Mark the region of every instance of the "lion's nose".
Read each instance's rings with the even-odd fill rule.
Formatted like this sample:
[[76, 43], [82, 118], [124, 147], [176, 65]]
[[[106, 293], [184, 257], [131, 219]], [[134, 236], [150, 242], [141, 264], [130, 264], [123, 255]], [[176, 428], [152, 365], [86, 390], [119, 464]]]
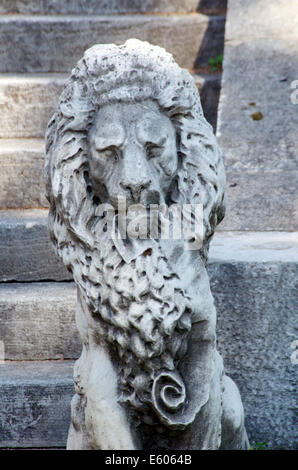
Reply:
[[147, 188], [148, 188], [151, 183], [151, 179], [147, 181], [137, 182], [128, 182], [130, 183], [124, 182], [126, 183], [121, 182], [120, 184], [122, 188], [129, 192], [130, 195], [134, 202], [139, 202], [140, 197], [142, 192]]

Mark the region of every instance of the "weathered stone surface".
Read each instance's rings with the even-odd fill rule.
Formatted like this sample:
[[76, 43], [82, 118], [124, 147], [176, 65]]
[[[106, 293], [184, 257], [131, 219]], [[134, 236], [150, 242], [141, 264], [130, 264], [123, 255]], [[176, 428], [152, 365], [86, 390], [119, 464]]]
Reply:
[[273, 171], [259, 170], [255, 168], [253, 170], [239, 171], [227, 171], [227, 218], [218, 229], [223, 231], [240, 229], [238, 230], [296, 230], [298, 226], [297, 196], [295, 197], [297, 186], [298, 174], [298, 170], [286, 171], [279, 170]]
[[290, 344], [298, 338], [297, 317], [298, 239], [297, 233], [283, 232], [231, 233], [217, 233], [211, 245], [209, 270], [211, 286], [218, 314], [217, 323], [218, 347], [223, 356], [227, 374], [231, 376], [239, 386], [245, 411], [245, 422], [250, 442], [266, 442], [269, 449], [284, 448], [297, 448], [296, 399], [297, 377], [297, 366], [291, 362], [292, 349]]
[[39, 210], [29, 211], [0, 211], [0, 281], [19, 281], [62, 280], [71, 279], [70, 275], [58, 260], [50, 241], [47, 228], [47, 211]]
[[166, 48], [174, 57], [181, 67], [192, 68], [208, 25], [209, 17], [199, 14], [189, 15], [160, 15], [152, 16], [148, 15], [102, 16], [15, 16], [9, 15], [0, 17], [1, 40], [1, 55], [0, 72], [69, 72], [86, 48], [98, 43], [114, 43], [119, 44], [130, 38], [136, 38], [148, 41]]
[[38, 282], [40, 283], [18, 283], [0, 284], [0, 316], [1, 320], [0, 333], [0, 340], [4, 342], [5, 354], [5, 360], [38, 360], [61, 359], [73, 359], [78, 357], [81, 351], [81, 346], [78, 334], [75, 327], [75, 317], [76, 291], [73, 283]]
[[[3, 138], [0, 142], [0, 164], [1, 168], [0, 181], [0, 209], [32, 208], [47, 207], [48, 203], [45, 196], [45, 190], [43, 170], [44, 158], [44, 140], [31, 139], [4, 140]], [[0, 240], [0, 246], [4, 242]], [[0, 221], [2, 218], [0, 211]]]
[[[44, 137], [47, 123], [54, 111], [55, 105], [62, 90], [65, 80], [65, 74], [20, 74], [16, 75], [6, 74], [1, 74], [0, 79], [0, 140], [0, 151], [5, 150], [5, 155], [4, 160], [9, 157], [6, 153], [11, 148], [10, 153], [14, 153], [14, 149], [19, 149], [28, 152], [36, 149], [37, 145], [42, 145], [38, 142], [30, 142], [27, 140], [18, 140], [23, 138]], [[199, 90], [203, 109], [207, 120], [213, 124], [216, 119], [218, 99], [220, 88], [220, 77], [216, 75], [194, 75], [195, 80]], [[27, 141], [29, 145], [24, 145]], [[18, 162], [13, 162], [14, 166]]]
[[[285, 3], [278, 0], [271, 1], [269, 6], [266, 1], [239, 2], [232, 0], [228, 9], [223, 77], [219, 108], [217, 132], [219, 143], [223, 151], [227, 172], [227, 214], [221, 230], [297, 230], [298, 224], [297, 199], [294, 194], [298, 173], [297, 157], [298, 153], [298, 107], [291, 102], [291, 82], [297, 78], [298, 3], [293, 1]], [[266, 10], [266, 14], [259, 13]]]
[[290, 344], [298, 338], [297, 323], [297, 287], [298, 265], [296, 253], [296, 262], [255, 262], [253, 258], [250, 262], [219, 262], [210, 264], [211, 288], [213, 293], [218, 314], [218, 347], [224, 358], [226, 373], [232, 377], [239, 386], [245, 411], [245, 422], [250, 442], [266, 442], [269, 449], [285, 448], [283, 449], [297, 448], [297, 365], [291, 362], [292, 349]]
[[[20, 138], [44, 137], [45, 128], [53, 112], [53, 107], [59, 96], [66, 77], [62, 74], [52, 74], [48, 75], [36, 74], [25, 75], [21, 74], [17, 75], [6, 74], [0, 76], [0, 138], [9, 139], [16, 137]], [[28, 144], [27, 151], [30, 148]]]
[[43, 14], [102, 14], [125, 13], [167, 12], [191, 12], [196, 10], [198, 0], [88, 0], [87, 2], [83, 0], [68, 0], [64, 3], [59, 0], [27, 0], [1, 0], [0, 13]]
[[65, 361], [55, 361], [51, 362], [35, 362], [5, 363], [0, 366], [0, 448], [35, 447], [64, 447], [70, 422], [70, 408], [69, 404], [73, 391], [73, 363]]
[[298, 263], [298, 234], [294, 232], [216, 232], [210, 246], [209, 257], [210, 263], [216, 263], [220, 262], [231, 263], [267, 263], [276, 262], [287, 263]]
[[298, 27], [297, 4], [296, 0], [288, 0], [286, 3], [282, 0], [272, 0], [269, 5], [267, 0], [251, 0], [248, 2], [244, 0], [229, 0], [228, 11], [228, 19], [226, 29], [226, 41], [236, 41], [246, 42], [250, 39], [283, 39], [287, 40], [290, 38], [297, 39], [298, 31]]

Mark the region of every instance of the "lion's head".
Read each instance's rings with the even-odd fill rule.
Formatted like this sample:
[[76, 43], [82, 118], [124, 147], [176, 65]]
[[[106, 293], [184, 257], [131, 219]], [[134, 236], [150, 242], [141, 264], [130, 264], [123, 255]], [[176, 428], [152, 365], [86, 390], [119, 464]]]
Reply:
[[[65, 264], [72, 270], [76, 283], [81, 289], [91, 310], [100, 316], [102, 336], [116, 348], [123, 362], [122, 378], [125, 400], [146, 414], [151, 388], [157, 395], [167, 377], [183, 392], [183, 384], [175, 371], [180, 358], [185, 354], [191, 323], [191, 308], [188, 295], [183, 289], [178, 276], [160, 247], [153, 254], [152, 259], [142, 256], [129, 265], [125, 264], [112, 245], [105, 245], [105, 254], [97, 230], [98, 218], [95, 211], [101, 202], [116, 203], [117, 196], [125, 196], [129, 204], [140, 202], [146, 205], [154, 203], [202, 204], [204, 209], [204, 245], [201, 254], [205, 256], [216, 225], [223, 217], [225, 176], [220, 152], [212, 129], [203, 116], [198, 92], [192, 76], [176, 64], [171, 55], [160, 48], [137, 40], [129, 40], [123, 45], [97, 45], [87, 50], [72, 72], [60, 98], [58, 109], [50, 121], [47, 132], [46, 161], [47, 196], [50, 203], [49, 225], [52, 239]], [[155, 407], [165, 424], [169, 418], [160, 411], [157, 401]], [[129, 365], [132, 359], [138, 366], [132, 369]]]
[[[184, 203], [202, 203], [204, 208], [204, 237], [206, 244], [212, 235], [215, 227], [224, 215], [224, 192], [225, 178], [221, 156], [212, 129], [203, 116], [198, 91], [190, 74], [175, 63], [171, 55], [160, 48], [137, 40], [129, 40], [123, 46], [109, 45], [97, 45], [87, 50], [73, 71], [60, 98], [58, 109], [49, 123], [46, 140], [46, 168], [47, 196], [50, 203], [52, 220], [58, 218], [69, 231], [85, 242], [94, 244], [93, 221], [98, 204], [122, 194], [135, 201], [139, 199], [147, 203], [162, 201]], [[120, 158], [119, 149], [124, 139], [128, 140], [122, 149], [127, 158]], [[134, 135], [127, 139], [127, 128]], [[55, 230], [52, 224], [52, 232], [55, 240]], [[65, 246], [65, 237], [61, 242]]]

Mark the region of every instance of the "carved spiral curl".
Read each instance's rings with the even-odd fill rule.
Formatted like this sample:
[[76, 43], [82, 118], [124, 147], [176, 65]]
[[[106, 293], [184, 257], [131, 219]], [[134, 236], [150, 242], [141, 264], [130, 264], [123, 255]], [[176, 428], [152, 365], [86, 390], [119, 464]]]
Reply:
[[181, 420], [181, 413], [180, 413], [186, 404], [186, 391], [185, 386], [181, 377], [177, 372], [166, 372], [160, 374], [155, 378], [152, 389], [152, 401], [155, 411], [159, 417], [160, 421], [174, 429], [182, 429], [186, 426]]

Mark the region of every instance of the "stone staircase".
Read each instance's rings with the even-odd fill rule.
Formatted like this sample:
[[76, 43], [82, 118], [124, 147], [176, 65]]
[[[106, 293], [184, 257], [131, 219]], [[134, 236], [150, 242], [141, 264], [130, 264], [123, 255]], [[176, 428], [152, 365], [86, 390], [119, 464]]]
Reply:
[[[225, 17], [224, 0], [201, 0], [197, 11], [198, 0], [118, 0], [110, 1], [6, 0], [0, 4], [0, 163], [0, 338], [5, 350], [5, 360], [0, 368], [0, 448], [52, 448], [65, 446], [70, 418], [70, 400], [73, 393], [72, 364], [80, 353], [80, 344], [74, 321], [76, 295], [71, 276], [55, 256], [47, 233], [47, 202], [44, 195], [43, 168], [45, 127], [54, 109], [66, 76], [87, 47], [100, 42], [123, 42], [130, 37], [145, 39], [162, 46], [172, 53], [179, 64], [192, 70], [201, 93], [205, 115], [215, 128], [221, 76], [210, 72], [207, 60], [222, 51]], [[209, 271], [218, 314], [218, 342], [228, 371], [240, 387], [246, 411], [250, 441], [266, 441], [271, 448], [295, 448], [295, 376], [298, 367], [290, 362], [291, 344], [298, 336], [295, 332], [295, 274], [298, 260], [292, 190], [294, 175], [294, 142], [298, 108], [281, 98], [273, 103], [268, 92], [278, 85], [284, 94], [287, 86], [281, 79], [293, 80], [294, 64], [283, 68], [277, 61], [275, 72], [261, 74], [263, 95], [256, 83], [262, 62], [252, 65], [260, 43], [266, 46], [265, 39], [259, 40], [258, 33], [264, 26], [259, 16], [259, 30], [252, 28], [255, 42], [252, 55], [249, 27], [245, 36], [246, 23], [239, 27], [240, 18], [254, 26], [255, 9], [266, 0], [252, 0], [249, 7], [244, 0], [229, 0], [223, 81], [220, 103], [218, 134], [227, 162], [229, 207], [226, 219], [211, 245]], [[264, 120], [254, 121], [250, 116], [255, 108], [264, 114]], [[234, 48], [240, 44], [248, 53], [235, 58]], [[266, 120], [267, 109], [270, 116], [278, 115], [282, 122]], [[282, 1], [273, 0], [273, 14], [276, 5], [283, 11]], [[293, 2], [287, 2], [293, 9], [292, 22], [298, 9]], [[287, 136], [283, 123], [286, 118], [290, 126]], [[277, 203], [279, 193], [283, 203]]]

